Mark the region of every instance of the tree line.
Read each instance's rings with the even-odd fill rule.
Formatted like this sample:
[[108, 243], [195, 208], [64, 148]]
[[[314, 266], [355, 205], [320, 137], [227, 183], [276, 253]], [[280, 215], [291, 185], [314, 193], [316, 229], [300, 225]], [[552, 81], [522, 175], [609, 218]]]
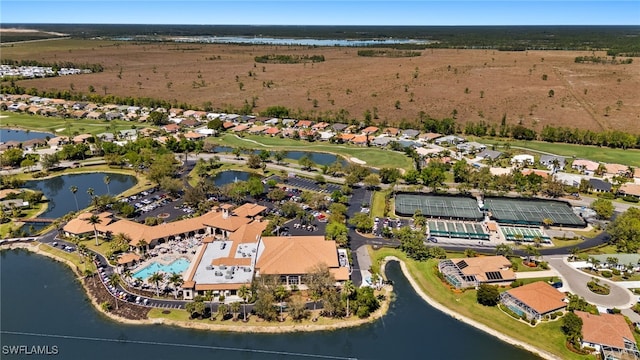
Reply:
[[382, 50], [376, 49], [367, 49], [363, 50], [358, 50], [356, 55], [363, 57], [388, 57], [392, 58], [411, 57], [416, 57], [421, 56], [421, 52], [417, 51], [406, 51], [394, 49], [386, 49]]
[[283, 55], [269, 54], [267, 55], [255, 56], [254, 60], [259, 63], [282, 64], [293, 64], [309, 62], [324, 62], [325, 60], [324, 55]]
[[63, 61], [48, 63], [50, 62], [42, 62], [35, 60], [21, 60], [5, 59], [1, 59], [0, 62], [2, 65], [21, 66], [30, 66], [47, 67], [51, 67], [53, 71], [57, 71], [63, 68], [69, 68], [84, 69], [89, 70], [92, 72], [100, 72], [104, 71], [104, 67], [100, 64], [79, 63], [75, 63], [68, 61]]

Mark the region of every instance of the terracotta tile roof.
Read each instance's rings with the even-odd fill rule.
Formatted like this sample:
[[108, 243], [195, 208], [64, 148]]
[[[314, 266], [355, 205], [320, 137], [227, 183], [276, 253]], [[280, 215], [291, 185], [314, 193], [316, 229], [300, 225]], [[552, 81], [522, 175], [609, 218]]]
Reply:
[[233, 122], [229, 121], [225, 121], [223, 124], [223, 128], [226, 129], [228, 129], [233, 127], [236, 125]]
[[140, 259], [140, 256], [134, 253], [123, 253], [118, 259], [118, 264], [122, 265], [141, 260]]
[[177, 124], [173, 123], [162, 126], [161, 128], [168, 132], [177, 132], [180, 128]]
[[608, 314], [604, 313], [599, 315], [594, 315], [580, 311], [574, 312], [583, 320], [582, 333], [582, 337], [583, 341], [595, 344], [601, 344], [623, 349], [625, 348], [624, 339], [634, 342], [634, 337], [623, 316], [618, 314]]
[[248, 124], [241, 124], [231, 129], [231, 131], [236, 132], [241, 132], [246, 130], [251, 126]]
[[620, 174], [626, 174], [628, 171], [629, 167], [625, 165], [617, 164], [605, 164], [606, 172], [607, 174], [611, 174], [615, 175]]
[[540, 170], [524, 169], [523, 170], [522, 168], [521, 173], [525, 176], [532, 174], [538, 175], [545, 179], [548, 178], [549, 174], [548, 172]]
[[276, 127], [271, 127], [264, 131], [264, 134], [271, 135], [275, 135], [279, 133], [281, 131]]
[[345, 281], [350, 279], [349, 270], [349, 268], [345, 267], [340, 267], [338, 268], [333, 268], [329, 269], [330, 272], [333, 276], [336, 281]]
[[275, 274], [307, 274], [315, 265], [324, 264], [331, 268], [339, 268], [337, 249], [335, 241], [324, 240], [324, 236], [293, 236], [291, 237], [263, 237], [262, 242], [264, 246], [264, 250], [257, 262], [256, 267], [262, 275]]
[[574, 168], [582, 168], [589, 171], [596, 171], [599, 166], [599, 163], [593, 161], [581, 159], [577, 159], [573, 161], [572, 166]]
[[261, 213], [267, 209], [266, 207], [255, 203], [245, 203], [232, 211], [233, 215], [244, 217], [253, 217]]
[[205, 135], [191, 131], [191, 132], [186, 133], [184, 136], [188, 139], [200, 139], [205, 137]]
[[467, 265], [459, 269], [466, 275], [474, 275], [479, 282], [485, 282], [489, 280], [487, 277], [486, 273], [491, 272], [499, 272], [501, 275], [503, 280], [507, 281], [515, 279], [515, 273], [510, 269], [511, 263], [505, 256], [481, 256], [479, 257], [452, 259], [452, 260], [458, 267], [462, 267], [460, 263], [464, 261]]
[[6, 197], [11, 194], [17, 194], [21, 193], [21, 191], [14, 189], [2, 189], [4, 190], [0, 190], [0, 199], [4, 199]]
[[351, 139], [351, 142], [355, 144], [364, 144], [366, 143], [368, 138], [370, 139], [368, 140], [373, 140], [374, 137], [372, 136], [361, 135], [357, 135]]
[[507, 291], [510, 295], [516, 298], [530, 307], [540, 314], [544, 314], [548, 312], [560, 309], [566, 307], [567, 304], [563, 301], [567, 296], [545, 282], [541, 281], [536, 282], [521, 286]]
[[395, 136], [396, 135], [399, 133], [399, 129], [397, 128], [386, 128], [384, 131], [384, 133]]
[[373, 126], [369, 126], [362, 130], [362, 133], [368, 135], [372, 134], [378, 131], [380, 129], [377, 127]]
[[317, 130], [321, 130], [329, 126], [330, 124], [325, 122], [321, 122], [312, 126], [312, 128]]
[[349, 141], [353, 139], [356, 135], [346, 133], [348, 134], [340, 134], [339, 139], [343, 141]]
[[619, 188], [619, 192], [622, 193], [635, 196], [640, 197], [640, 184], [626, 183]]
[[[71, 220], [63, 227], [63, 231], [76, 235], [79, 235], [92, 232], [94, 231], [93, 225], [88, 223], [86, 220], [95, 214], [88, 212], [80, 214], [77, 218]], [[99, 224], [96, 224], [96, 229], [101, 232], [105, 232], [109, 223], [113, 220], [111, 216], [113, 215], [108, 212], [104, 212], [97, 215], [101, 221]]]
[[313, 122], [314, 121], [306, 120], [301, 120], [294, 126], [299, 128], [302, 127], [308, 127], [312, 126]]

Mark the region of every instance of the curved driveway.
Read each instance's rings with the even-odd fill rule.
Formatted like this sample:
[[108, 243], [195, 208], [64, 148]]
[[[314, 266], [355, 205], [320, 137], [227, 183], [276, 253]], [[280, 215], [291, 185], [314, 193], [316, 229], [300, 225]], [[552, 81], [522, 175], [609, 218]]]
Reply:
[[591, 281], [592, 276], [574, 268], [566, 263], [563, 256], [546, 256], [544, 260], [548, 261], [549, 265], [559, 273], [563, 279], [565, 286], [569, 288], [571, 292], [580, 296], [590, 303], [609, 308], [627, 308], [631, 306], [635, 303], [635, 299], [632, 295], [630, 291], [610, 281], [603, 279], [599, 282], [602, 284], [610, 284], [610, 295], [599, 295], [592, 292], [587, 288], [587, 282]]

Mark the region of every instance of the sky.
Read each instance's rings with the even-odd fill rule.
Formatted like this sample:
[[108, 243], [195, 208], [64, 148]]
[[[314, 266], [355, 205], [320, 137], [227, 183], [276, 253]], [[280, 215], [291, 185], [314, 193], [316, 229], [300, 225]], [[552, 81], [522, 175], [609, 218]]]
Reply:
[[467, 0], [431, 1], [427, 0], [395, 1], [384, 0], [362, 1], [309, 0], [285, 1], [254, 0], [216, 1], [207, 0], [193, 1], [158, 0], [78, 0], [72, 1], [0, 0], [0, 23], [54, 23], [163, 24], [242, 25], [413, 25], [436, 26], [485, 25], [640, 25], [640, 0], [606, 1], [571, 0], [565, 1], [543, 0], [534, 1], [502, 0], [495, 1]]

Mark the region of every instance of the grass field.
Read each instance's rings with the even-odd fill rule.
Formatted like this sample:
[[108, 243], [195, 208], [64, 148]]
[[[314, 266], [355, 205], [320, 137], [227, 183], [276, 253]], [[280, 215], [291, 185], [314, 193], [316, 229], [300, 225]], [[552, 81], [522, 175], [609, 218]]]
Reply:
[[475, 290], [468, 290], [461, 293], [455, 293], [447, 288], [436, 275], [436, 268], [437, 260], [433, 259], [423, 262], [419, 262], [409, 259], [400, 250], [384, 248], [379, 250], [373, 250], [369, 248], [370, 254], [373, 261], [373, 268], [378, 270], [382, 259], [388, 256], [395, 256], [402, 260], [406, 263], [410, 273], [424, 292], [437, 302], [460, 314], [475, 320], [512, 337], [554, 354], [563, 359], [594, 359], [594, 357], [582, 356], [569, 351], [565, 345], [565, 338], [561, 329], [562, 321], [542, 322], [533, 328], [514, 319], [500, 310], [496, 307], [487, 307], [477, 304]]
[[394, 167], [406, 169], [411, 169], [413, 165], [411, 160], [405, 155], [401, 153], [392, 151], [387, 151], [377, 148], [373, 148], [344, 145], [338, 145], [322, 143], [313, 143], [301, 140], [286, 139], [282, 139], [275, 137], [266, 137], [254, 135], [248, 135], [243, 137], [239, 137], [229, 134], [216, 138], [209, 138], [208, 140], [222, 146], [240, 147], [241, 146], [256, 149], [287, 150], [310, 151], [332, 153], [347, 158], [354, 157], [364, 161], [369, 166], [380, 168], [387, 167]]
[[115, 125], [115, 131], [131, 129], [134, 124], [138, 128], [148, 127], [147, 126], [131, 122], [119, 120], [108, 121], [102, 120], [78, 119], [67, 119], [55, 117], [45, 117], [34, 115], [11, 113], [13, 112], [0, 112], [0, 126], [4, 127], [28, 129], [33, 131], [50, 132], [60, 136], [66, 136], [73, 135], [74, 132], [95, 134], [112, 131]]
[[519, 147], [532, 150], [538, 152], [546, 152], [558, 155], [569, 157], [583, 158], [595, 161], [610, 163], [617, 163], [630, 166], [640, 166], [640, 150], [628, 149], [630, 150], [614, 149], [603, 147], [557, 143], [552, 143], [537, 141], [524, 141], [510, 140], [506, 141], [490, 139], [476, 138], [476, 140], [489, 145], [498, 145], [498, 149], [502, 151], [501, 145], [508, 144], [513, 148]]

